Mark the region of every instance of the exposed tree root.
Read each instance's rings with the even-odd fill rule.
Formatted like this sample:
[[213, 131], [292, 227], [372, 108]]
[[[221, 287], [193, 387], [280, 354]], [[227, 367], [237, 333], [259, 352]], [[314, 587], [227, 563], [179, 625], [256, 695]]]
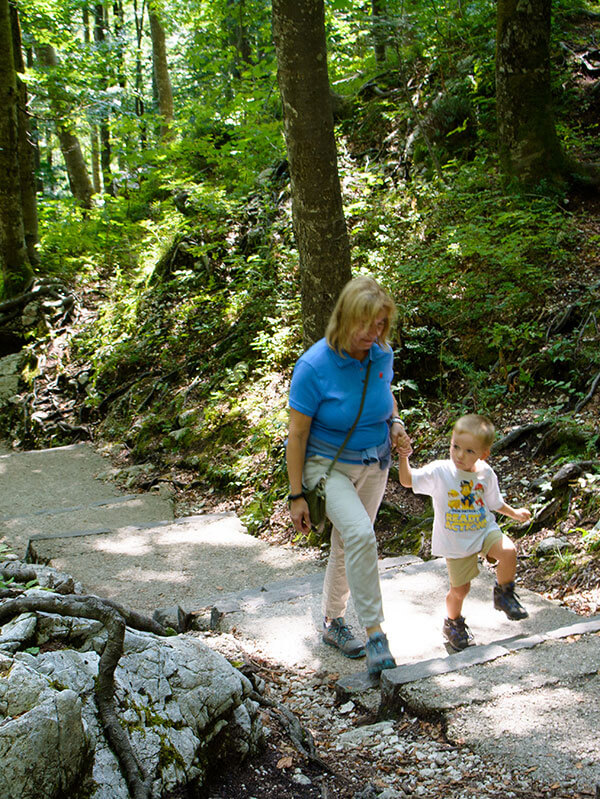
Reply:
[[114, 702], [114, 672], [122, 654], [126, 625], [142, 630], [162, 634], [166, 633], [163, 628], [156, 622], [124, 608], [116, 603], [93, 596], [72, 595], [65, 597], [55, 594], [43, 596], [29, 594], [6, 600], [0, 604], [0, 625], [17, 615], [28, 612], [39, 612], [54, 613], [72, 617], [89, 618], [102, 622], [108, 633], [108, 639], [100, 658], [95, 689], [96, 703], [107, 739], [118, 760], [132, 799], [150, 799], [152, 777], [145, 772], [134, 751], [129, 738], [119, 721]]
[[266, 698], [254, 690], [250, 695], [251, 699], [263, 706], [275, 712], [286, 731], [295, 749], [311, 762], [342, 780], [347, 780], [344, 776], [334, 770], [318, 755], [312, 734], [301, 725], [296, 715], [284, 705]]

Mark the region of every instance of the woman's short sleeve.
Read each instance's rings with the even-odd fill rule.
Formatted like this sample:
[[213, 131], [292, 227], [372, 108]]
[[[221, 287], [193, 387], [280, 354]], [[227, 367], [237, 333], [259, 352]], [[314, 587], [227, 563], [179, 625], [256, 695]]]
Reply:
[[310, 417], [314, 417], [322, 398], [322, 392], [317, 375], [313, 367], [300, 359], [296, 364], [292, 377], [289, 398], [289, 406], [294, 409]]

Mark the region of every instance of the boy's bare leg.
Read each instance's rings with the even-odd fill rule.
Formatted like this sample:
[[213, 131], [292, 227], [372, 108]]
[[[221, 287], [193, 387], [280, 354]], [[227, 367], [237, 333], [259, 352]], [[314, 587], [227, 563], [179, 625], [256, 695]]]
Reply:
[[499, 585], [503, 586], [514, 581], [516, 573], [517, 557], [515, 546], [508, 536], [503, 535], [502, 540], [494, 544], [490, 549], [487, 556], [493, 558], [497, 561], [496, 572], [496, 579]]
[[447, 615], [449, 619], [456, 619], [461, 615], [463, 602], [469, 592], [471, 583], [469, 582], [461, 586], [451, 586], [446, 598]]

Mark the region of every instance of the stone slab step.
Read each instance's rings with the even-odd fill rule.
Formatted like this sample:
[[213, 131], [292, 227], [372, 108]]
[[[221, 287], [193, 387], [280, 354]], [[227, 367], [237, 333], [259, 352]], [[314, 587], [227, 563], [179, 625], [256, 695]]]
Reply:
[[[302, 664], [338, 674], [345, 693], [361, 692], [370, 686], [364, 659], [352, 660], [345, 658], [336, 650], [322, 643], [320, 636], [322, 621], [321, 601], [322, 575], [308, 580], [299, 580], [294, 594], [287, 585], [288, 596], [283, 595], [275, 601], [269, 599], [272, 590], [247, 592], [239, 596], [222, 596], [213, 604], [221, 617], [221, 627], [225, 630], [233, 628], [277, 661], [290, 667]], [[384, 627], [397, 663], [405, 666], [439, 658], [450, 662], [458, 655], [449, 653], [441, 634], [447, 589], [446, 567], [443, 558], [424, 562], [411, 557], [380, 560], [380, 574], [385, 618]], [[530, 614], [529, 618], [521, 622], [512, 622], [492, 607], [493, 573], [484, 569], [473, 582], [471, 592], [465, 602], [465, 615], [478, 643], [486, 646], [522, 635], [531, 636], [570, 624], [578, 619], [574, 613], [524, 589], [519, 589], [519, 593]], [[358, 635], [364, 635], [351, 604], [346, 618]], [[272, 594], [275, 599], [278, 595], [279, 589]]]
[[101, 530], [106, 533], [131, 524], [173, 520], [173, 504], [170, 499], [157, 493], [145, 493], [98, 500], [89, 504], [60, 508], [51, 508], [37, 511], [31, 515], [6, 518], [0, 518], [0, 536], [18, 557], [29, 556], [29, 544], [34, 548], [39, 539], [81, 532]]
[[108, 462], [86, 443], [51, 449], [13, 453], [0, 455], [0, 478], [2, 485], [11, 487], [0, 492], [0, 518], [8, 518], [29, 515], [39, 510], [63, 508], [92, 503], [123, 495], [114, 484], [98, 479], [98, 475], [107, 471]]
[[273, 547], [248, 534], [238, 517], [232, 513], [195, 515], [166, 522], [124, 526], [111, 532], [104, 529], [81, 531], [65, 531], [62, 535], [35, 539], [32, 543], [32, 557], [70, 574], [83, 585], [85, 591], [113, 599], [131, 608], [151, 615], [156, 608], [180, 605], [187, 613], [204, 608], [222, 594], [251, 589], [258, 591], [267, 584], [280, 581], [291, 573], [298, 577], [324, 571], [323, 563], [313, 554], [293, 547]]
[[600, 738], [597, 733], [600, 714], [600, 616], [594, 616], [541, 634], [469, 649], [450, 658], [453, 668], [447, 671], [439, 661], [430, 661], [385, 672], [381, 679], [383, 704], [391, 713], [408, 712], [418, 716], [443, 718], [448, 740], [460, 740], [486, 759], [509, 762], [517, 769], [532, 769], [538, 779], [548, 784], [570, 780], [574, 787], [597, 796], [595, 786], [600, 785]]

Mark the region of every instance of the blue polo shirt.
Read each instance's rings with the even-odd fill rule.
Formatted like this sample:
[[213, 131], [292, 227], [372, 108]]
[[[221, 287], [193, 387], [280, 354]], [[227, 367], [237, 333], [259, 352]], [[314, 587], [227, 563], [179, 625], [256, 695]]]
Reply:
[[324, 338], [317, 342], [299, 358], [295, 366], [291, 382], [289, 402], [290, 407], [312, 418], [307, 454], [320, 454], [333, 458], [357, 416], [361, 399], [368, 360], [372, 362], [364, 406], [358, 423], [340, 459], [346, 462], [361, 462], [366, 459], [360, 456], [360, 451], [376, 450], [387, 446], [389, 437], [388, 420], [393, 412], [393, 399], [391, 391], [393, 372], [393, 353], [374, 343], [363, 363], [345, 353], [341, 356], [331, 349]]

